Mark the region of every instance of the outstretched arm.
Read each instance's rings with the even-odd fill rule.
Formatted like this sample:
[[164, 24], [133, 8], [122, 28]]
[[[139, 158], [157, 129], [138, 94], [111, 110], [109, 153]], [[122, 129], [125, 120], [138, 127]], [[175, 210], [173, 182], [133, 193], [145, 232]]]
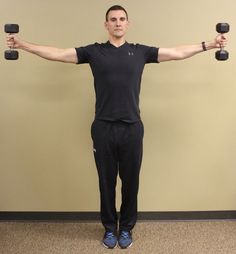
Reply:
[[[158, 62], [161, 62], [175, 60], [182, 60], [193, 56], [204, 51], [204, 49], [202, 43], [198, 43], [200, 44], [187, 45], [179, 46], [171, 48], [159, 48], [158, 57]], [[212, 42], [205, 42], [205, 50], [211, 50], [209, 49], [219, 48], [222, 46], [226, 46], [227, 41], [224, 35], [223, 34], [219, 34]]]
[[39, 56], [48, 60], [57, 61], [68, 63], [76, 63], [78, 62], [77, 55], [75, 49], [76, 48], [70, 48], [64, 49], [53, 47], [47, 46], [43, 46], [30, 43], [20, 39], [20, 38], [15, 35], [11, 34], [7, 36], [7, 46], [13, 49], [21, 49]]

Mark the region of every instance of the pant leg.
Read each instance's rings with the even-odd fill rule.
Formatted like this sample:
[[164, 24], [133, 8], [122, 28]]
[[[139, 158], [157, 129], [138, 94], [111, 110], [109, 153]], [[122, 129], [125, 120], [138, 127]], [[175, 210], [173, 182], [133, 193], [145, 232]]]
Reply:
[[117, 156], [116, 147], [114, 139], [112, 126], [111, 123], [103, 121], [95, 120], [92, 125], [91, 130], [91, 134], [93, 141], [94, 156], [98, 173], [99, 180], [100, 198], [101, 220], [104, 227], [106, 231], [111, 231], [115, 232], [117, 229], [117, 222], [116, 201], [115, 202], [116, 194], [115, 192], [117, 179], [118, 169], [118, 163]]
[[122, 202], [120, 210], [120, 219], [119, 224], [120, 230], [132, 230], [136, 223], [137, 219], [137, 200], [139, 184], [139, 177], [142, 159], [143, 149], [143, 138], [144, 132], [143, 123], [140, 121], [134, 124], [127, 125], [126, 130], [121, 139], [121, 142], [119, 148], [119, 173], [122, 183]]

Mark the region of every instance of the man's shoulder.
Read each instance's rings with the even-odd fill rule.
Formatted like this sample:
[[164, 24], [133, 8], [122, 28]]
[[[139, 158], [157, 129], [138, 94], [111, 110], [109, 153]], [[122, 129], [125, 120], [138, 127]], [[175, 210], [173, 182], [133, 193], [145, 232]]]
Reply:
[[145, 48], [143, 47], [148, 48], [151, 46], [139, 43], [128, 43], [129, 46], [133, 48]]
[[86, 44], [82, 46], [78, 47], [79, 48], [89, 48], [98, 47], [104, 44], [105, 43], [101, 43], [95, 42], [94, 43]]
[[128, 45], [131, 49], [136, 50], [138, 50], [144, 52], [149, 51], [151, 49], [156, 49], [156, 47], [144, 44], [138, 43], [128, 43]]

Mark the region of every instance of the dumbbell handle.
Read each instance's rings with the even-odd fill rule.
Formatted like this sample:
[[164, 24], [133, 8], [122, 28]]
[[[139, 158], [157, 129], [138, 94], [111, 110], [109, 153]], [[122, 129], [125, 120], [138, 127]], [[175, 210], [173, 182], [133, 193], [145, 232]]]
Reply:
[[[13, 50], [13, 46], [9, 46], [9, 49], [12, 50]], [[12, 35], [12, 33], [9, 33], [9, 35]]]
[[[225, 46], [221, 44], [220, 45], [220, 50], [223, 50]], [[220, 35], [224, 38], [225, 38], [224, 35], [226, 33], [221, 33]]]

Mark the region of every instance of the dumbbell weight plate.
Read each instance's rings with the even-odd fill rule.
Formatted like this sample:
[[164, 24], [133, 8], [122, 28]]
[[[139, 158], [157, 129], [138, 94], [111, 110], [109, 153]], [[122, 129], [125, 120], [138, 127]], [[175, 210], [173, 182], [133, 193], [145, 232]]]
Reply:
[[10, 60], [17, 60], [18, 58], [18, 51], [12, 50], [6, 50], [5, 53], [5, 59]]
[[229, 24], [227, 23], [218, 23], [216, 26], [216, 31], [219, 33], [225, 33], [229, 32]]
[[8, 33], [18, 33], [19, 31], [19, 25], [17, 24], [5, 24], [4, 29], [5, 32]]
[[219, 50], [215, 52], [215, 58], [220, 61], [224, 61], [228, 59], [229, 55], [229, 53], [227, 51], [223, 50]]

